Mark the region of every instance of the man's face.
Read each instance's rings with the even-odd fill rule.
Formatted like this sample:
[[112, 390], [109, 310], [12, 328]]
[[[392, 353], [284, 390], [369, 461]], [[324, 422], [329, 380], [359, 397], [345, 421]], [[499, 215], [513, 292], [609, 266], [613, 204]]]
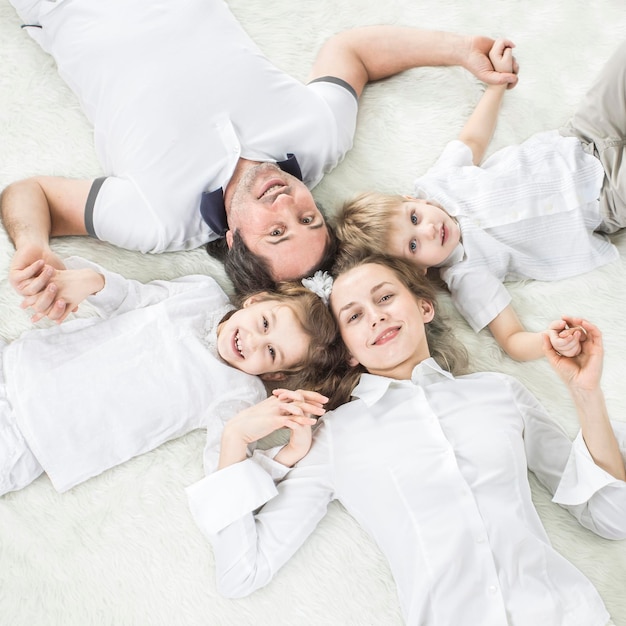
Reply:
[[247, 170], [238, 182], [227, 205], [227, 215], [229, 227], [226, 236], [228, 246], [232, 247], [233, 233], [237, 229], [249, 250], [267, 260], [273, 279], [277, 281], [296, 279], [309, 275], [321, 263], [329, 238], [325, 221], [307, 187], [295, 177], [283, 171], [273, 163], [262, 163]]

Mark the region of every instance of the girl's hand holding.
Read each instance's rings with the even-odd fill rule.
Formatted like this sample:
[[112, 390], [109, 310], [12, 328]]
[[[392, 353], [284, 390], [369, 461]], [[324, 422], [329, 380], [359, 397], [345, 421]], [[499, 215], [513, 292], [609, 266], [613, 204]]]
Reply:
[[94, 270], [88, 268], [72, 270], [64, 269], [57, 269], [50, 265], [45, 265], [40, 274], [48, 279], [46, 286], [38, 293], [24, 298], [21, 304], [21, 308], [30, 308], [35, 311], [30, 320], [37, 322], [45, 317], [60, 323], [65, 320], [70, 313], [76, 311], [79, 304], [87, 297], [101, 290], [104, 286], [104, 277]]

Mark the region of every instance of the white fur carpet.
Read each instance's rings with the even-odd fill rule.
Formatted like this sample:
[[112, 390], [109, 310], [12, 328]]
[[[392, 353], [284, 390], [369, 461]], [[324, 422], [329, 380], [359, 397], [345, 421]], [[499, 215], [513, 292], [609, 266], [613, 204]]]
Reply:
[[[400, 625], [402, 621], [389, 569], [374, 544], [340, 506], [333, 505], [315, 534], [270, 585], [242, 601], [225, 600], [216, 594], [212, 550], [195, 526], [186, 505], [183, 487], [201, 478], [204, 432], [194, 432], [60, 495], [55, 492], [45, 475], [23, 491], [0, 497], [0, 624], [8, 626], [60, 626], [333, 625]], [[300, 0], [230, 0], [232, 9], [264, 51], [283, 69], [304, 80], [319, 45], [332, 33], [357, 24], [392, 23], [512, 37], [521, 69], [519, 86], [506, 96], [492, 149], [523, 139], [537, 130], [555, 128], [566, 121], [589, 83], [626, 32], [624, 0]], [[316, 188], [316, 197], [330, 208], [358, 191], [373, 187], [410, 192], [413, 178], [432, 162], [447, 140], [454, 138], [481, 92], [481, 85], [461, 69], [419, 69], [369, 87], [363, 95], [356, 144], [343, 163]], [[0, 189], [15, 180], [37, 173], [84, 177], [100, 175], [90, 128], [72, 93], [58, 77], [53, 60], [30, 39], [8, 0], [0, 0]], [[527, 326], [538, 330], [563, 313], [580, 314], [599, 324], [605, 333], [606, 361], [603, 383], [612, 417], [626, 420], [626, 331], [623, 324], [626, 307], [626, 234], [614, 238], [623, 255], [620, 262], [560, 284], [539, 282], [511, 285], [515, 305]], [[617, 626], [626, 626], [626, 543], [601, 539], [582, 529], [533, 482], [535, 500], [554, 545], [596, 584]], [[66, 238], [53, 244], [63, 256], [78, 252], [130, 277], [146, 280], [210, 271], [226, 285], [223, 272], [202, 250], [148, 257], [82, 238]], [[452, 312], [477, 368], [506, 371], [521, 378], [573, 435], [577, 421], [566, 393], [545, 362], [517, 364], [504, 357], [486, 332], [477, 336]], [[0, 229], [0, 336], [9, 341], [31, 326], [5, 276], [13, 249], [4, 231]]]

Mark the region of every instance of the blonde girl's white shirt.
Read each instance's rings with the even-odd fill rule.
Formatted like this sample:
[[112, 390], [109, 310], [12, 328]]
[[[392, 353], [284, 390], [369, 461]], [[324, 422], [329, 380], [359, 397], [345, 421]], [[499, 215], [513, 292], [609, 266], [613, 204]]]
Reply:
[[618, 258], [617, 250], [604, 235], [595, 231], [601, 224], [598, 200], [605, 173], [599, 160], [584, 151], [578, 138], [561, 136], [557, 131], [547, 131], [533, 136], [521, 144], [502, 148], [478, 166], [473, 165], [470, 147], [457, 140], [450, 142], [433, 167], [415, 181], [415, 196], [437, 201], [459, 222], [463, 242], [439, 272], [449, 288], [455, 305], [476, 332], [485, 327], [510, 303], [510, 296], [502, 283], [509, 280], [530, 279], [553, 281], [585, 273]]
[[165, 442], [199, 428], [207, 428], [205, 463], [207, 471], [214, 470], [223, 423], [237, 412], [264, 399], [267, 394], [259, 378], [239, 371], [221, 360], [216, 349], [216, 325], [232, 307], [226, 295], [213, 278], [199, 275], [144, 284], [121, 276], [75, 257], [65, 261], [68, 268], [91, 267], [105, 276], [105, 289], [88, 299], [102, 316], [71, 320], [51, 327], [27, 332], [3, 350], [3, 363], [8, 397], [18, 425], [32, 451], [58, 491], [63, 491], [135, 456], [151, 450]]
[[[407, 623], [425, 626], [536, 626], [540, 624], [567, 626], [604, 626], [610, 618], [597, 592], [586, 577], [552, 548], [532, 502], [526, 468], [530, 468], [583, 525], [609, 538], [626, 536], [626, 483], [618, 481], [594, 464], [580, 437], [573, 444], [520, 382], [502, 374], [484, 373], [455, 378], [429, 359], [416, 367], [411, 381], [398, 381], [364, 374], [354, 393], [357, 399], [326, 415], [314, 438], [312, 449], [277, 486], [262, 468], [246, 460], [208, 476], [187, 491], [196, 522], [213, 544], [220, 592], [230, 596], [243, 596], [266, 584], [314, 530], [332, 500], [337, 498], [372, 536], [389, 560]], [[626, 443], [625, 428], [619, 432], [622, 450]], [[251, 512], [264, 503], [256, 515]]]

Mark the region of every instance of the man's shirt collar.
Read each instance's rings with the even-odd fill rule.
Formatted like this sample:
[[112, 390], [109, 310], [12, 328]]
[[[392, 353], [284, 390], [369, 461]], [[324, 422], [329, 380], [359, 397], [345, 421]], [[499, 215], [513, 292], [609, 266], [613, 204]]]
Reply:
[[[221, 187], [213, 191], [206, 191], [202, 193], [200, 205], [200, 212], [203, 219], [208, 225], [214, 233], [222, 238], [229, 228], [224, 203], [223, 187]], [[302, 181], [302, 175], [301, 170], [295, 155], [291, 153], [287, 153], [287, 159], [276, 163], [285, 172], [292, 175]]]

